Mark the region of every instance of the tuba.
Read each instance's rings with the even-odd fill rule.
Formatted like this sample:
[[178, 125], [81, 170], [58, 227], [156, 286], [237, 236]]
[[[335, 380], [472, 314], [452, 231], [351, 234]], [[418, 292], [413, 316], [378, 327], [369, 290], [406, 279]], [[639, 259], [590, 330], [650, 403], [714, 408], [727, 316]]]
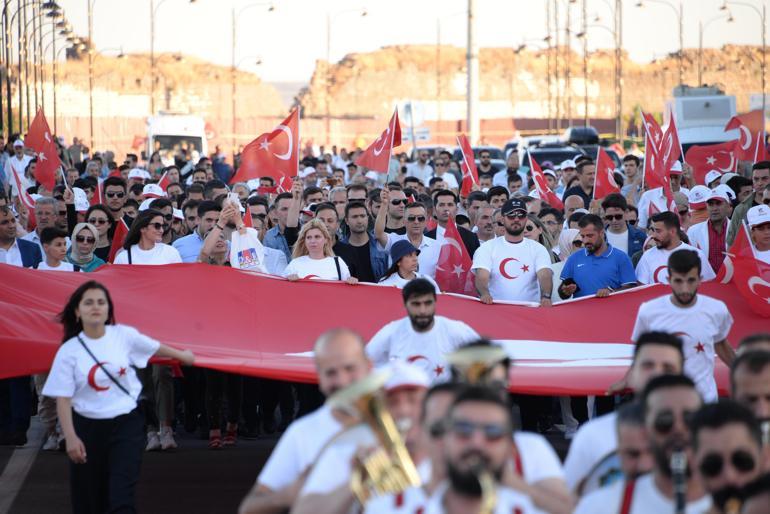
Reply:
[[508, 355], [502, 347], [495, 345], [471, 345], [459, 349], [447, 355], [447, 361], [457, 370], [460, 379], [468, 384], [483, 386], [488, 385], [489, 375], [494, 366], [506, 359]]
[[372, 497], [385, 494], [399, 493], [408, 488], [421, 485], [420, 477], [404, 443], [395, 421], [385, 407], [382, 395], [383, 387], [391, 373], [386, 370], [375, 371], [365, 378], [334, 394], [329, 400], [330, 406], [336, 409], [341, 409], [357, 417], [372, 430], [377, 440], [377, 448], [366, 457], [359, 458], [353, 470], [350, 485], [353, 495], [362, 506]]

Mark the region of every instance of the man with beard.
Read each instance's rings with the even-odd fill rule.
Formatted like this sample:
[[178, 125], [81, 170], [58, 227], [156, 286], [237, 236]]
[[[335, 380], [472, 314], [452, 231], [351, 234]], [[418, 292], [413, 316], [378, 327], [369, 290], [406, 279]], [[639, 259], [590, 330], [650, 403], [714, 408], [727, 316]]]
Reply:
[[686, 231], [691, 244], [702, 250], [708, 257], [709, 263], [714, 271], [718, 272], [722, 265], [725, 257], [726, 243], [726, 236], [729, 222], [730, 206], [730, 199], [724, 191], [712, 190], [706, 202], [709, 219], [693, 225]]
[[479, 248], [473, 258], [473, 269], [475, 273], [475, 284], [480, 294], [481, 301], [486, 304], [492, 304], [494, 300], [539, 302], [541, 306], [551, 306], [552, 278], [551, 262], [547, 249], [536, 241], [522, 237], [527, 218], [527, 210], [525, 202], [519, 198], [513, 198], [504, 203], [501, 211], [506, 233], [504, 237], [492, 239]]
[[703, 403], [692, 380], [683, 375], [663, 375], [652, 379], [644, 389], [641, 399], [650, 448], [654, 457], [654, 466], [652, 472], [635, 480], [619, 481], [608, 487], [606, 495], [593, 495], [583, 498], [576, 509], [574, 514], [642, 514], [675, 512], [675, 478], [671, 468], [672, 456], [681, 451], [685, 456], [686, 468], [683, 479], [685, 483], [685, 514], [705, 514], [711, 507], [711, 500], [695, 475], [691, 472], [693, 460], [690, 444], [689, 421]]
[[[255, 484], [239, 507], [239, 514], [249, 514], [283, 512], [290, 509], [303, 485], [311, 466], [324, 448], [334, 436], [342, 430], [343, 426], [327, 405], [293, 422], [282, 436], [262, 470]], [[333, 329], [321, 335], [315, 344], [314, 354], [320, 389], [327, 397], [367, 375], [371, 367], [363, 350], [363, 341], [359, 335], [347, 329]]]
[[751, 410], [755, 416], [762, 424], [764, 444], [770, 444], [770, 351], [759, 349], [751, 349], [747, 351], [742, 351], [732, 364], [730, 377], [731, 381], [731, 397]]
[[636, 268], [636, 275], [639, 282], [643, 284], [664, 283], [668, 280], [667, 262], [672, 253], [679, 250], [691, 250], [696, 252], [701, 262], [701, 276], [703, 280], [713, 280], [716, 276], [707, 256], [703, 251], [683, 242], [680, 237], [680, 226], [677, 214], [667, 211], [658, 213], [652, 216], [651, 221], [652, 237], [656, 246], [644, 252]]
[[742, 492], [743, 504], [741, 514], [767, 514], [767, 506], [770, 505], [770, 473], [765, 473], [756, 480], [747, 485]]
[[449, 513], [475, 514], [481, 512], [486, 499], [494, 495], [494, 512], [538, 513], [529, 496], [499, 484], [506, 471], [512, 449], [511, 435], [513, 428], [510, 405], [495, 391], [484, 387], [471, 386], [457, 396], [449, 412], [444, 443], [447, 480], [439, 486], [428, 502], [424, 512], [428, 514]]
[[626, 253], [617, 249], [606, 241], [604, 225], [600, 217], [593, 214], [589, 214], [582, 217], [578, 224], [583, 245], [582, 250], [578, 250], [569, 256], [561, 272], [562, 283], [558, 291], [560, 297], [565, 300], [571, 296], [580, 297], [595, 295], [599, 297], [608, 297], [611, 292], [632, 288], [637, 284], [633, 266], [629, 257]]
[[448, 379], [450, 370], [445, 355], [455, 350], [466, 342], [480, 338], [474, 329], [462, 322], [435, 315], [436, 303], [436, 292], [434, 286], [427, 280], [418, 278], [410, 281], [402, 290], [402, 296], [408, 316], [387, 324], [374, 335], [366, 347], [367, 355], [375, 366], [381, 366], [393, 360], [400, 360], [413, 363], [423, 369], [434, 382]]
[[735, 357], [735, 351], [726, 339], [734, 322], [724, 302], [704, 295], [698, 295], [698, 288], [701, 282], [701, 260], [696, 252], [689, 250], [679, 250], [671, 254], [668, 260], [669, 283], [673, 293], [643, 303], [639, 308], [632, 336], [634, 341], [644, 332], [655, 330], [667, 331], [680, 336], [683, 341], [684, 361], [684, 373], [694, 380], [704, 401], [713, 403], [717, 398], [717, 389], [714, 377], [714, 363], [716, 354], [729, 367]]
[[480, 243], [486, 242], [496, 237], [495, 230], [495, 224], [493, 218], [496, 209], [490, 206], [485, 205], [479, 209], [476, 222], [476, 232], [479, 239]]
[[704, 405], [693, 417], [691, 425], [694, 459], [702, 485], [711, 496], [714, 504], [713, 512], [724, 514], [729, 513], [725, 507], [729, 502], [738, 500], [743, 487], [760, 476], [768, 461], [768, 453], [763, 453], [759, 423], [750, 410], [734, 401], [725, 398], [717, 403]]

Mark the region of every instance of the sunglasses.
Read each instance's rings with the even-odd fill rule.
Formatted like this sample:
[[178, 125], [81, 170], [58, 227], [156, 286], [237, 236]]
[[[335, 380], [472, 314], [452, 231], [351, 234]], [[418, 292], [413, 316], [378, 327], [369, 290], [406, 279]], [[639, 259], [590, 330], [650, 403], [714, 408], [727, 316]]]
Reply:
[[125, 193], [121, 192], [112, 192], [108, 193], [105, 193], [108, 199], [109, 198], [123, 198], [125, 195]]
[[428, 431], [432, 439], [437, 439], [443, 437], [447, 431], [447, 426], [445, 420], [437, 420], [428, 427]]
[[87, 222], [94, 225], [103, 225], [108, 223], [108, 219], [106, 218], [88, 218]]
[[635, 226], [637, 224], [638, 220], [634, 219], [635, 220], [628, 220], [627, 223], [629, 223], [631, 225]]
[[[674, 426], [675, 422], [675, 414], [670, 410], [666, 410], [659, 413], [655, 418], [653, 422], [653, 427], [656, 432], [661, 435], [666, 435], [670, 433]], [[686, 410], [681, 413], [682, 420], [686, 426], [689, 426], [694, 414], [692, 411], [688, 411]]]
[[622, 214], [617, 214], [613, 215], [605, 215], [604, 218], [606, 221], [610, 221], [615, 220], [620, 221], [624, 219], [624, 215]]
[[426, 217], [424, 216], [407, 216], [407, 221], [412, 222], [422, 222], [426, 221]]
[[87, 243], [92, 244], [90, 243], [95, 243], [95, 238], [78, 235], [75, 239], [76, 239], [76, 242], [81, 243]]
[[525, 228], [525, 230], [530, 231], [532, 231], [536, 228], [532, 225], [526, 225]]
[[58, 215], [61, 216], [65, 216], [67, 215], [67, 211], [65, 210], [60, 210], [59, 212], [58, 210]]
[[516, 212], [508, 214], [504, 216], [510, 220], [521, 219], [525, 219], [527, 216], [527, 214], [523, 212]]
[[464, 439], [470, 439], [476, 431], [481, 431], [488, 442], [498, 441], [507, 436], [510, 437], [508, 429], [502, 425], [492, 423], [486, 424], [473, 422], [465, 420], [456, 420], [452, 422], [451, 431], [457, 436]]
[[159, 231], [164, 231], [168, 229], [169, 225], [170, 224], [164, 223], [154, 222], [156, 223], [149, 223], [147, 226]]
[[173, 214], [167, 214], [163, 215], [164, 220], [169, 222], [173, 220]]
[[[713, 453], [705, 456], [699, 463], [699, 469], [702, 475], [707, 478], [714, 478], [718, 476], [722, 473], [725, 464], [725, 460], [722, 455]], [[747, 473], [755, 470], [756, 462], [753, 456], [748, 452], [744, 450], [736, 450], [730, 457], [729, 461], [734, 469], [741, 473]]]
[[254, 219], [259, 219], [264, 221], [266, 218], [266, 214], [256, 213], [251, 213], [251, 218]]
[[505, 224], [499, 221], [497, 222], [496, 223], [498, 227], [503, 227], [504, 225]]
[[408, 200], [406, 199], [402, 199], [398, 200], [391, 200], [391, 205], [397, 206], [397, 205], [401, 204], [406, 205], [408, 204]]

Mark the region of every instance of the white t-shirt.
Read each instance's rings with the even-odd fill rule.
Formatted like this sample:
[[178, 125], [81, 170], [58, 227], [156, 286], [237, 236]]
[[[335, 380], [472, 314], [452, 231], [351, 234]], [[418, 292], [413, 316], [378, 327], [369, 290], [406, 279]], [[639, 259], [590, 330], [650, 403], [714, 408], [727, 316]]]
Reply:
[[423, 511], [428, 500], [428, 496], [424, 488], [420, 486], [408, 488], [398, 495], [391, 494], [378, 496], [371, 498], [364, 506], [364, 514], [390, 514], [395, 513], [414, 514]]
[[[448, 189], [459, 189], [459, 185], [457, 180], [451, 172], [446, 172], [438, 178], [442, 179], [446, 184]], [[425, 179], [424, 184], [427, 187], [429, 187], [429, 183], [431, 179], [438, 176], [435, 174], [431, 174]]]
[[770, 250], [762, 251], [756, 250], [755, 248], [755, 255], [756, 259], [766, 263], [770, 265]]
[[665, 295], [643, 303], [639, 308], [631, 339], [636, 341], [642, 333], [650, 331], [662, 331], [676, 334], [683, 340], [684, 362], [684, 373], [692, 379], [705, 402], [713, 402], [717, 400], [717, 389], [714, 377], [715, 343], [726, 339], [733, 323], [733, 319], [724, 302], [704, 295], [697, 295], [694, 305], [684, 308], [672, 304], [670, 295]]
[[411, 177], [415, 177], [419, 178], [421, 182], [425, 182], [426, 178], [432, 176], [434, 172], [433, 168], [428, 164], [421, 166], [418, 160], [408, 164], [407, 165], [407, 170], [406, 175]]
[[606, 230], [607, 240], [611, 246], [620, 250], [627, 254], [628, 254], [628, 229], [619, 234], [612, 233], [610, 230]]
[[[131, 253], [131, 264], [136, 265], [161, 265], [177, 263], [181, 263], [182, 259], [177, 249], [172, 246], [162, 243], [156, 243], [152, 249], [148, 250], [143, 250], [137, 245], [132, 245], [130, 249]], [[114, 264], [129, 264], [128, 252], [124, 249], [117, 254]]]
[[[399, 288], [403, 288], [410, 280], [405, 279], [400, 276], [397, 271], [393, 273], [393, 274], [386, 278], [381, 280], [378, 284], [383, 285], [394, 286]], [[441, 291], [434, 279], [429, 276], [419, 273], [415, 273], [415, 278], [422, 278], [429, 281], [433, 285], [437, 292]]]
[[39, 263], [37, 268], [38, 270], [49, 271], [75, 272], [74, 265], [70, 263], [61, 261], [57, 267], [52, 267], [48, 265], [45, 259]]
[[564, 464], [564, 471], [568, 487], [571, 491], [576, 492], [578, 487], [598, 463], [617, 450], [618, 444], [616, 426], [617, 415], [615, 411], [607, 414], [594, 418], [580, 427], [571, 442]]
[[349, 269], [343, 259], [338, 257], [337, 259], [340, 269], [340, 274], [338, 275], [334, 257], [325, 257], [322, 259], [312, 259], [310, 256], [306, 255], [291, 260], [285, 268], [283, 272], [284, 278], [295, 274], [302, 279], [310, 279], [339, 280], [341, 274], [341, 280], [347, 280], [350, 276]]
[[454, 351], [463, 344], [479, 338], [478, 333], [463, 322], [446, 318], [442, 316], [435, 316], [434, 326], [428, 332], [416, 332], [413, 328], [409, 317], [390, 322], [377, 332], [366, 346], [366, 352], [375, 367], [382, 366], [393, 360], [399, 360], [413, 363], [423, 368], [434, 381], [444, 381], [450, 379], [450, 371], [445, 355]]
[[294, 482], [309, 467], [315, 462], [324, 446], [341, 430], [342, 426], [333, 416], [330, 408], [325, 405], [315, 411], [293, 422], [282, 436], [259, 475], [257, 482], [275, 491], [282, 489]]
[[493, 300], [524, 301], [537, 302], [540, 298], [540, 290], [537, 278], [537, 272], [543, 269], [550, 269], [551, 262], [546, 248], [538, 242], [525, 238], [520, 243], [510, 243], [503, 236], [483, 243], [475, 252], [473, 260], [473, 270], [482, 269], [490, 272], [489, 290]]
[[709, 262], [708, 258], [703, 251], [681, 241], [680, 245], [672, 249], [664, 250], [654, 247], [644, 252], [636, 268], [637, 278], [641, 284], [662, 283], [668, 283], [668, 271], [667, 266], [669, 257], [673, 252], [686, 249], [696, 251], [700, 257], [701, 263], [701, 276], [703, 280], [710, 280], [715, 279], [716, 275]]
[[131, 412], [137, 406], [136, 401], [142, 389], [142, 385], [135, 372], [134, 367], [145, 368], [151, 356], [157, 352], [160, 343], [131, 327], [123, 325], [107, 325], [105, 335], [98, 339], [91, 339], [81, 332], [82, 340], [102, 365], [130, 394], [130, 397], [114, 383], [81, 345], [77, 338], [71, 338], [59, 347], [42, 393], [46, 396], [71, 398], [73, 409], [82, 416], [94, 419], [108, 419]]
[[[668, 499], [659, 491], [655, 485], [652, 472], [637, 479], [633, 493], [631, 506], [628, 514], [670, 513], [675, 511], [674, 499]], [[606, 487], [597, 490], [581, 499], [573, 514], [618, 514], [621, 508], [626, 485], [625, 481], [618, 481]], [[686, 514], [705, 514], [710, 511], [712, 504], [710, 495], [705, 495], [696, 501], [687, 503], [685, 509]]]
[[513, 436], [516, 447], [520, 457], [523, 471], [523, 477], [526, 483], [530, 484], [534, 484], [543, 480], [555, 478], [564, 479], [564, 473], [562, 469], [561, 462], [555, 451], [548, 441], [541, 435], [533, 432], [517, 431]]
[[[530, 497], [518, 491], [502, 486], [498, 486], [496, 492], [494, 514], [532, 514], [541, 512], [534, 505]], [[428, 501], [423, 514], [443, 514], [445, 511], [443, 503], [447, 485], [446, 483], [438, 488]]]

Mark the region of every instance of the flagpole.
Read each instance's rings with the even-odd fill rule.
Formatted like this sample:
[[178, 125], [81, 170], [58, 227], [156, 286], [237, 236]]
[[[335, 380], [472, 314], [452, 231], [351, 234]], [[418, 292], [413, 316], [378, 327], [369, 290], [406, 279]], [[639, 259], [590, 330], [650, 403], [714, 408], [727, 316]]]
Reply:
[[297, 113], [297, 142], [296, 157], [296, 161], [295, 170], [296, 168], [295, 176], [299, 176], [299, 164], [300, 160], [299, 157], [301, 150], [300, 127], [301, 123], [301, 109], [298, 107], [296, 107]]
[[595, 162], [595, 170], [592, 195], [594, 201], [595, 199], [596, 201], [596, 187], [597, 177], [599, 172], [598, 167], [599, 160], [601, 148], [600, 146], [597, 146], [597, 152]]

